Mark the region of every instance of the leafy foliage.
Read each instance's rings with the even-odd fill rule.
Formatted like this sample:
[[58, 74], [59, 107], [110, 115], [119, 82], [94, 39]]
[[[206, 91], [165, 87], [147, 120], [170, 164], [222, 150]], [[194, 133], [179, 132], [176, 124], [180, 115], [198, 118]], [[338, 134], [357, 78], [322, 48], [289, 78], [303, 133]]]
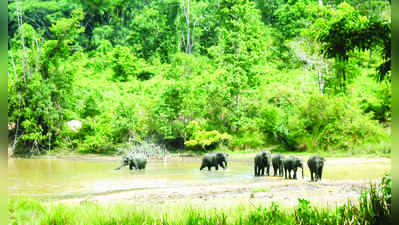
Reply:
[[[391, 124], [390, 42], [391, 38], [390, 4], [382, 0], [360, 1], [322, 1], [323, 5], [307, 0], [245, 0], [189, 1], [165, 0], [144, 1], [110, 0], [52, 0], [48, 1], [9, 1], [9, 21], [8, 112], [9, 122], [16, 125], [8, 134], [20, 152], [34, 153], [61, 148], [98, 153], [111, 152], [128, 143], [147, 140], [173, 148], [211, 149], [224, 145], [232, 149], [254, 149], [272, 146], [288, 150], [358, 150], [365, 146], [389, 149], [389, 134], [383, 129]], [[82, 128], [76, 133], [66, 125], [69, 120], [82, 121]]]
[[382, 81], [390, 70], [390, 56], [391, 36], [391, 28], [390, 24], [376, 19], [375, 17], [368, 18], [359, 15], [359, 13], [346, 3], [343, 3], [338, 6], [343, 12], [332, 22], [323, 30], [318, 39], [322, 44], [322, 50], [324, 55], [329, 58], [335, 58], [341, 72], [337, 74], [342, 77], [341, 86], [344, 90], [347, 77], [345, 70], [345, 64], [348, 60], [350, 53], [357, 49], [363, 50], [375, 48], [376, 46], [380, 46], [384, 49], [382, 52], [383, 57], [386, 61], [379, 66], [377, 80]]
[[[175, 224], [208, 224], [212, 225], [229, 224], [247, 224], [252, 225], [275, 224], [324, 224], [328, 225], [343, 224], [391, 224], [391, 176], [387, 175], [382, 178], [381, 183], [377, 185], [371, 184], [369, 189], [361, 195], [359, 204], [349, 201], [345, 204], [341, 206], [337, 206], [335, 210], [330, 208], [319, 208], [314, 206], [308, 201], [304, 199], [298, 199], [299, 204], [295, 206], [293, 212], [283, 209], [277, 204], [273, 202], [270, 207], [255, 207], [245, 210], [241, 207], [227, 209], [215, 209], [207, 210], [196, 208], [192, 206], [180, 207], [174, 208], [168, 207], [166, 211], [156, 212], [147, 208], [141, 209], [124, 204], [120, 205], [116, 204], [110, 207], [105, 207], [101, 206], [96, 203], [84, 202], [81, 204], [45, 204], [35, 200], [24, 199], [21, 197], [9, 200], [8, 209], [10, 223], [15, 224], [21, 223], [24, 224], [77, 224], [81, 223], [88, 224]], [[172, 216], [177, 214], [183, 216]]]
[[193, 148], [193, 149], [201, 147], [202, 150], [207, 150], [214, 149], [220, 144], [228, 144], [228, 141], [231, 140], [232, 136], [225, 133], [220, 134], [218, 131], [206, 131], [200, 130], [202, 131], [195, 132], [191, 140], [185, 142], [185, 145], [189, 148]]

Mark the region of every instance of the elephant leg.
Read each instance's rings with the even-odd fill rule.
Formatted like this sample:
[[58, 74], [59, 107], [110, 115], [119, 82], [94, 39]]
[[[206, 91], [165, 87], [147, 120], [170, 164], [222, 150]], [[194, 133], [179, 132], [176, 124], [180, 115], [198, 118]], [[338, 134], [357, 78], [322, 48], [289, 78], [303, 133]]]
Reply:
[[131, 163], [129, 163], [129, 169], [132, 170], [133, 170], [133, 164]]
[[285, 179], [287, 179], [287, 170], [285, 168]]
[[212, 170], [211, 169], [211, 166], [208, 166], [208, 171]]
[[265, 170], [265, 168], [263, 166], [261, 169], [261, 176], [264, 176]]
[[273, 173], [275, 177], [277, 173], [276, 169], [277, 168], [273, 166]]
[[200, 171], [204, 168], [206, 167], [203, 165], [201, 165], [200, 170]]
[[267, 176], [270, 176], [270, 166], [268, 166], [267, 169]]
[[311, 181], [314, 181], [313, 174], [312, 170], [310, 173], [311, 175]]
[[289, 168], [288, 172], [289, 174], [288, 175], [289, 179], [292, 179], [291, 174], [291, 170]]
[[297, 170], [295, 169], [294, 168], [294, 173], [293, 178], [296, 179], [297, 179], [296, 172], [297, 174]]
[[216, 163], [215, 169], [218, 170], [218, 165]]
[[257, 171], [257, 166], [255, 164], [254, 169], [254, 175], [257, 176], [258, 176]]
[[321, 180], [322, 176], [322, 168], [320, 168], [319, 175], [319, 180]]
[[139, 164], [137, 160], [135, 159], [134, 158], [131, 162], [131, 163], [135, 169], [139, 169]]

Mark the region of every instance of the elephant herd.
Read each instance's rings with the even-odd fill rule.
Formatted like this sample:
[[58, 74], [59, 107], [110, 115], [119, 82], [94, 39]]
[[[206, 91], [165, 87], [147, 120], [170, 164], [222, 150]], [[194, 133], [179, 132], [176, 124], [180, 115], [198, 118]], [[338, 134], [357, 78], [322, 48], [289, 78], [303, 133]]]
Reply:
[[[285, 156], [281, 154], [276, 154], [272, 156], [269, 151], [263, 151], [256, 154], [254, 161], [254, 170], [255, 176], [264, 176], [266, 171], [266, 175], [270, 177], [270, 169], [273, 167], [274, 176], [286, 177], [284, 179], [297, 179], [297, 172], [298, 168], [301, 168], [302, 174], [302, 179], [304, 176], [304, 164], [303, 160], [295, 156]], [[228, 154], [223, 152], [216, 152], [204, 155], [201, 165], [200, 171], [207, 167], [210, 171], [213, 166], [217, 171], [220, 165], [223, 169], [227, 168], [227, 160]], [[123, 158], [123, 159], [120, 167], [115, 169], [118, 170], [125, 166], [129, 165], [129, 169], [145, 169], [147, 162], [147, 158], [144, 154], [136, 153], [130, 153]], [[326, 159], [318, 155], [314, 155], [307, 160], [307, 164], [309, 168], [311, 176], [311, 180], [314, 181], [321, 180], [325, 160]], [[293, 172], [293, 176], [291, 178], [291, 172]]]
[[[275, 176], [285, 177], [285, 179], [291, 179], [291, 172], [293, 172], [293, 179], [297, 179], [297, 172], [298, 168], [301, 168], [302, 174], [302, 178], [304, 178], [304, 164], [303, 160], [295, 156], [290, 156], [286, 157], [281, 154], [276, 154], [272, 156], [270, 152], [266, 151], [263, 151], [256, 154], [254, 162], [254, 168], [255, 176], [264, 176], [265, 169], [268, 176], [270, 175], [270, 167], [273, 167], [274, 175]], [[315, 155], [309, 158], [307, 162], [310, 172], [312, 181], [321, 180], [322, 176], [323, 167], [324, 167], [325, 158]]]

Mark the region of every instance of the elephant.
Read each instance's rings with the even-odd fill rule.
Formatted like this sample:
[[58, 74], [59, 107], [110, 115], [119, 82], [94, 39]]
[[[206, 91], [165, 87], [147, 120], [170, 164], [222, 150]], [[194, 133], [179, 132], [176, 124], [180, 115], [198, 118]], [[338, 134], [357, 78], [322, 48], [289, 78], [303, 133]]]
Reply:
[[263, 151], [258, 153], [257, 153], [254, 160], [254, 164], [255, 176], [264, 176], [265, 168], [267, 168], [266, 174], [269, 176], [270, 175], [269, 172], [271, 164], [271, 153], [267, 151]]
[[[311, 181], [314, 181], [321, 180], [322, 176], [322, 171], [324, 166], [325, 158], [318, 155], [314, 155], [308, 159], [307, 164], [309, 168], [311, 176]], [[313, 177], [313, 174], [315, 174], [315, 177]]]
[[284, 157], [285, 159], [284, 155], [278, 154], [274, 155], [273, 155], [272, 159], [272, 163], [274, 172], [274, 176], [277, 176], [277, 170], [278, 172], [278, 176], [283, 177], [284, 175]]
[[302, 179], [304, 176], [304, 166], [303, 160], [295, 156], [290, 156], [284, 159], [284, 161], [285, 179], [287, 179], [287, 174], [288, 176], [288, 178], [291, 179], [291, 170], [294, 170], [293, 179], [297, 179], [296, 174], [298, 167], [302, 169]]
[[127, 165], [129, 165], [129, 169], [132, 170], [134, 169], [132, 168], [139, 169], [145, 169], [147, 162], [147, 158], [144, 154], [138, 153], [131, 153], [123, 157], [123, 159], [120, 167], [119, 167], [114, 170], [119, 170], [123, 167]]
[[208, 171], [212, 170], [211, 169], [211, 167], [215, 167], [216, 171], [220, 165], [223, 169], [227, 168], [227, 160], [228, 154], [223, 152], [217, 152], [215, 153], [209, 153], [205, 155], [204, 156], [202, 160], [202, 165], [201, 163], [200, 171], [206, 167], [208, 168]]

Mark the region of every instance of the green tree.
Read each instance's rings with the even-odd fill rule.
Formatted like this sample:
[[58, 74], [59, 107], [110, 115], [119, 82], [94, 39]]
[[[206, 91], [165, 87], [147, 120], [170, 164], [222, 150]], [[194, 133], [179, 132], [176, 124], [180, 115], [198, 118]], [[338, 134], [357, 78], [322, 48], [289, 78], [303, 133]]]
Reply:
[[385, 62], [379, 66], [377, 80], [390, 79], [387, 75], [391, 68], [390, 52], [391, 40], [391, 27], [390, 23], [379, 21], [374, 18], [367, 18], [358, 14], [352, 7], [345, 3], [341, 3], [338, 7], [340, 11], [336, 19], [331, 22], [326, 28], [321, 31], [318, 39], [322, 45], [322, 52], [326, 58], [334, 58], [337, 70], [336, 77], [342, 91], [345, 91], [347, 83], [352, 78], [348, 76], [346, 67], [351, 53], [357, 50], [363, 50], [361, 51], [378, 47], [382, 47], [382, 54], [385, 60]]
[[246, 0], [222, 0], [217, 12], [217, 17], [220, 22], [217, 29], [218, 35], [218, 45], [214, 47], [210, 48], [211, 54], [218, 67], [224, 68], [220, 70], [220, 83], [227, 92], [227, 98], [230, 102], [227, 107], [231, 110], [229, 126], [236, 133], [240, 126], [240, 121], [242, 114], [240, 103], [244, 90], [256, 87], [258, 83], [258, 75], [253, 69], [255, 65], [261, 63], [265, 56], [266, 52], [264, 41], [265, 35], [259, 12], [255, 7], [253, 3]]
[[[63, 63], [68, 62], [70, 53], [73, 47], [73, 40], [84, 30], [80, 26], [80, 22], [83, 18], [83, 14], [82, 10], [74, 10], [71, 18], [60, 20], [49, 29], [57, 39], [45, 41], [40, 47], [35, 39], [36, 44], [29, 49], [25, 44], [24, 31], [24, 26], [19, 26], [20, 44], [21, 48], [10, 50], [10, 64], [13, 72], [9, 80], [9, 93], [11, 97], [9, 99], [9, 120], [18, 124], [14, 134], [18, 143], [24, 151], [32, 152], [41, 150], [44, 148], [52, 149], [51, 145], [55, 142], [57, 135], [61, 130], [63, 125], [64, 109], [68, 107], [68, 99], [71, 93], [74, 76], [74, 68], [65, 67]], [[18, 58], [13, 57], [13, 52], [17, 52]], [[34, 35], [29, 38], [35, 38]]]

